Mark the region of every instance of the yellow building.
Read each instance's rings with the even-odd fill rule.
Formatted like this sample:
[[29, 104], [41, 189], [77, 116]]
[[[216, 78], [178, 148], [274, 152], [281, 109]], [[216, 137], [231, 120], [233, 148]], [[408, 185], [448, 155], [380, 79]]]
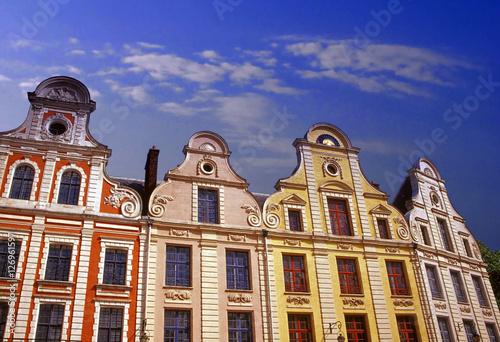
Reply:
[[268, 329], [267, 341], [337, 341], [340, 335], [351, 341], [428, 341], [421, 302], [413, 267], [415, 252], [410, 230], [402, 214], [387, 202], [388, 196], [365, 178], [360, 168], [357, 148], [353, 147], [348, 137], [338, 127], [320, 122], [310, 128], [303, 139], [297, 139], [294, 143], [298, 156], [298, 165], [290, 177], [279, 180], [275, 187], [277, 191], [268, 197], [263, 206], [267, 258], [268, 278], [264, 281], [268, 284], [271, 315], [264, 314], [264, 324]]

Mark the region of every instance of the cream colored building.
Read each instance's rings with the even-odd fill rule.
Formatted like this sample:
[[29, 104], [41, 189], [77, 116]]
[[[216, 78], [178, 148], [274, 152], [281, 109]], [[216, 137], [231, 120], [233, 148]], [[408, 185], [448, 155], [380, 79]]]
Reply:
[[480, 335], [482, 341], [499, 341], [498, 325], [500, 316], [486, 269], [486, 265], [482, 260], [479, 248], [471, 232], [465, 225], [465, 220], [454, 208], [447, 193], [444, 180], [433, 163], [426, 158], [422, 158], [415, 163], [394, 200], [394, 204], [403, 212], [411, 227], [412, 236], [417, 248], [417, 257], [414, 262], [423, 304], [430, 341], [473, 341], [473, 335]]

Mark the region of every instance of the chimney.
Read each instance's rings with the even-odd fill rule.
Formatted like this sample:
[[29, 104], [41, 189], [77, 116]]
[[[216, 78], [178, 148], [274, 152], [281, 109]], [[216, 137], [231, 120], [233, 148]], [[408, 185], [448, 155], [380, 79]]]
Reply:
[[148, 151], [147, 160], [145, 166], [145, 172], [144, 195], [145, 193], [144, 200], [144, 215], [147, 215], [147, 209], [149, 202], [150, 197], [157, 184], [157, 177], [158, 161], [159, 151], [154, 145], [153, 148]]

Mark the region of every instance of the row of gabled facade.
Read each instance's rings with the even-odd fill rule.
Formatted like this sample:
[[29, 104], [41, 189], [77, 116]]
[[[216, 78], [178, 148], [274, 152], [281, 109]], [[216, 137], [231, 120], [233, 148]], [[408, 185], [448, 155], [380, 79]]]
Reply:
[[476, 241], [451, 204], [439, 172], [425, 157], [416, 162], [391, 205], [388, 196], [363, 177], [358, 158], [358, 150], [338, 127], [323, 122], [312, 126], [303, 137], [293, 142], [299, 160], [290, 177], [279, 180], [272, 195], [249, 192], [247, 182], [231, 168], [229, 147], [221, 136], [207, 131], [195, 133], [184, 148], [185, 161], [165, 174], [164, 181], [157, 183], [158, 149], [149, 150], [144, 181], [107, 176], [105, 167], [111, 151], [89, 135], [88, 124], [95, 106], [85, 85], [73, 78], [58, 76], [43, 81], [28, 97], [31, 104], [26, 120], [19, 128], [0, 134], [0, 341], [76, 341], [288, 341], [293, 342], [348, 341], [467, 341], [498, 341], [500, 315]]

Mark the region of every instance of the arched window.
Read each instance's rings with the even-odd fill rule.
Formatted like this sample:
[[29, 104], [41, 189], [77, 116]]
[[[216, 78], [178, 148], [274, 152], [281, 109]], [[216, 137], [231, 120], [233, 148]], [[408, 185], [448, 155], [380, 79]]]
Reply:
[[34, 169], [29, 166], [23, 165], [17, 168], [15, 172], [13, 177], [11, 189], [9, 197], [11, 198], [29, 200], [30, 198], [31, 191], [34, 178]]
[[59, 190], [58, 203], [62, 204], [66, 204], [77, 205], [78, 203], [80, 188], [81, 181], [81, 177], [79, 173], [74, 171], [69, 171], [62, 174], [61, 182]]

